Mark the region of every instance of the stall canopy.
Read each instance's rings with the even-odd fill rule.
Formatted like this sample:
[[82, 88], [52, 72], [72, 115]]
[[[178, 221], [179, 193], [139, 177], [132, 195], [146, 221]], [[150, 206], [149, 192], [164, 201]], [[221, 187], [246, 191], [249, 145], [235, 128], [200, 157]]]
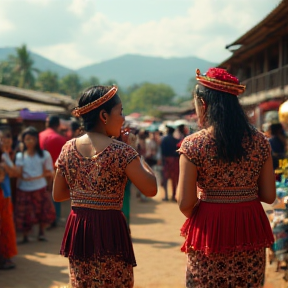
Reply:
[[43, 112], [33, 112], [28, 110], [30, 109], [23, 109], [19, 112], [19, 116], [24, 120], [38, 120], [45, 121], [48, 115], [47, 113]]
[[263, 102], [259, 104], [259, 108], [264, 112], [272, 110], [276, 110], [276, 111], [278, 110], [280, 105], [281, 105], [283, 101], [279, 100], [273, 100], [269, 101]]

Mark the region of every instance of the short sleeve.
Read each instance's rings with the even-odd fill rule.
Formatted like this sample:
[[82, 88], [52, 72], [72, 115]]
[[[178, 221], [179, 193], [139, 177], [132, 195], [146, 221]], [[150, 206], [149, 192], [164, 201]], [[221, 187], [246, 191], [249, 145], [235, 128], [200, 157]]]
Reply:
[[55, 168], [56, 166], [57, 170], [58, 168], [64, 177], [66, 173], [67, 157], [69, 155], [67, 155], [69, 148], [70, 144], [69, 140], [62, 148], [59, 156], [55, 163]]
[[21, 152], [19, 152], [16, 154], [15, 165], [18, 166], [22, 167], [23, 165], [23, 161], [24, 161], [23, 157], [23, 153]]
[[52, 158], [49, 152], [45, 150], [44, 151], [44, 166], [46, 170], [53, 171], [53, 169], [54, 171]]
[[259, 132], [258, 131], [259, 135], [259, 154], [262, 155], [263, 159], [263, 163], [265, 163], [265, 162], [271, 154], [271, 146], [269, 141], [267, 137], [263, 134]]
[[200, 147], [199, 138], [195, 135], [193, 133], [193, 135], [186, 136], [182, 142], [180, 148], [176, 151], [180, 154], [184, 154], [193, 164], [197, 166], [201, 166], [200, 163], [201, 163], [200, 159], [200, 155], [199, 150], [200, 152]]
[[123, 157], [124, 157], [126, 166], [130, 163], [131, 163], [133, 159], [134, 159], [138, 156], [139, 156], [138, 152], [132, 147], [128, 145], [125, 145], [124, 150]]

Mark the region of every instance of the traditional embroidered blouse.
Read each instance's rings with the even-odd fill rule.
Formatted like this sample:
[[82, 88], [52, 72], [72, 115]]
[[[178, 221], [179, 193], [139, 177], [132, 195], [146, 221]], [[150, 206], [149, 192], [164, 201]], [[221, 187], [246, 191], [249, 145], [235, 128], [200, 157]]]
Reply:
[[198, 176], [197, 180], [198, 196], [203, 201], [224, 203], [227, 202], [239, 202], [252, 200], [258, 198], [258, 187], [257, 183], [261, 168], [271, 153], [270, 144], [263, 134], [253, 129], [252, 140], [250, 144], [248, 137], [244, 139], [242, 144], [246, 152], [246, 156], [236, 162], [228, 163], [224, 163], [217, 159], [217, 152], [215, 140], [211, 134], [205, 129], [204, 129], [185, 138], [181, 145], [181, 147], [178, 151], [183, 154], [193, 163], [197, 166], [197, 170]]
[[75, 207], [80, 207], [104, 210], [110, 209], [121, 210], [125, 186], [127, 181], [125, 170], [128, 164], [138, 155], [137, 151], [130, 146], [120, 141], [114, 140], [102, 151], [92, 157], [85, 157], [80, 154], [76, 147], [76, 139], [72, 139], [65, 144], [59, 157], [57, 162], [57, 166], [65, 177], [70, 190], [71, 205]]

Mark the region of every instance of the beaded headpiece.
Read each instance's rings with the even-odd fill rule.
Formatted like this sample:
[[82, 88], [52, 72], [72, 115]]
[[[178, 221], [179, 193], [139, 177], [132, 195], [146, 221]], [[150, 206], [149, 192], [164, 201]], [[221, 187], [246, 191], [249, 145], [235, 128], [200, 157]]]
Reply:
[[239, 82], [238, 78], [228, 73], [225, 69], [219, 68], [209, 68], [207, 72], [203, 75], [200, 74], [200, 70], [196, 68], [196, 78], [200, 84], [211, 89], [229, 93], [237, 96], [245, 91], [246, 87], [245, 85], [241, 85]]
[[80, 116], [89, 112], [97, 108], [112, 98], [116, 93], [118, 89], [118, 87], [117, 86], [113, 86], [106, 94], [92, 102], [85, 105], [85, 106], [73, 108], [72, 115], [76, 117], [80, 117]]

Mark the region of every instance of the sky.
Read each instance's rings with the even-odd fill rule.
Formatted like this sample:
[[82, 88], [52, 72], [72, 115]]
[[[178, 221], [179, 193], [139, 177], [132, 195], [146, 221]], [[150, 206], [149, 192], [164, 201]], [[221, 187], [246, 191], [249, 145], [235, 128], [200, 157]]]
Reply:
[[29, 50], [34, 52], [68, 68], [75, 69], [112, 59], [127, 54], [135, 54], [168, 58], [194, 56], [214, 63], [223, 61], [232, 55], [225, 47], [239, 38], [262, 20], [279, 4], [282, 0], [0, 0], [0, 47], [18, 47], [25, 43]]

